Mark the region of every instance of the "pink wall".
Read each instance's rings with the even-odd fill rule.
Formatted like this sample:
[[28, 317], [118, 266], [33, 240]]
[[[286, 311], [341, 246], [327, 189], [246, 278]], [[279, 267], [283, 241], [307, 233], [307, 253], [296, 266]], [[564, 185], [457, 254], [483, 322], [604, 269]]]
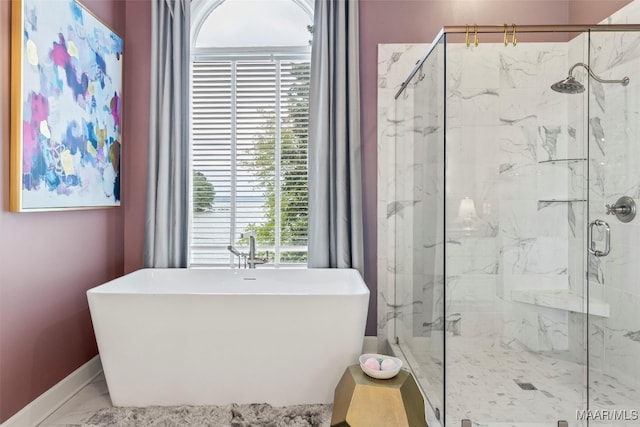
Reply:
[[122, 171], [123, 199], [121, 208], [80, 211], [37, 213], [8, 213], [9, 198], [10, 31], [11, 27], [10, 2], [0, 0], [0, 139], [2, 143], [0, 154], [0, 178], [2, 197], [0, 219], [0, 424], [98, 353], [85, 295], [87, 289], [142, 267], [148, 136], [149, 82], [151, 35], [151, 4], [149, 0], [83, 0], [85, 5], [125, 39]]
[[[4, 421], [94, 356], [97, 352], [85, 294], [86, 290], [122, 274], [124, 269], [123, 240], [125, 210], [121, 208], [80, 211], [29, 213], [9, 213], [9, 200], [10, 28], [10, 1], [0, 1], [0, 140], [2, 144], [0, 152], [0, 191], [2, 195], [2, 208], [0, 212], [0, 423]], [[125, 3], [117, 0], [83, 0], [84, 4], [118, 33], [124, 35], [124, 21]]]
[[601, 21], [626, 5], [632, 2], [634, 0], [612, 0], [604, 1], [584, 0], [568, 0], [570, 22], [576, 24], [593, 24], [601, 22]]
[[[361, 81], [361, 121], [364, 205], [365, 238], [365, 280], [371, 290], [371, 295], [377, 295], [377, 236], [376, 225], [377, 203], [377, 44], [382, 43], [431, 43], [442, 26], [471, 24], [488, 25], [499, 25], [515, 23], [519, 25], [586, 23], [598, 23], [614, 10], [625, 4], [628, 0], [534, 0], [386, 0], [360, 0], [360, 59]], [[367, 335], [376, 335], [377, 302], [374, 297], [371, 302], [367, 327]], [[580, 22], [571, 20], [569, 3], [573, 6], [570, 11], [577, 17], [592, 20]], [[577, 12], [588, 8], [587, 15]], [[582, 3], [578, 8], [575, 2]]]
[[123, 125], [125, 144], [125, 159], [123, 175], [124, 188], [123, 201], [125, 212], [124, 237], [124, 270], [125, 274], [143, 267], [144, 218], [146, 207], [147, 157], [149, 132], [150, 72], [151, 30], [151, 2], [147, 0], [127, 0], [126, 5], [126, 36], [125, 53], [127, 59], [125, 63], [125, 95], [124, 104], [126, 121]]

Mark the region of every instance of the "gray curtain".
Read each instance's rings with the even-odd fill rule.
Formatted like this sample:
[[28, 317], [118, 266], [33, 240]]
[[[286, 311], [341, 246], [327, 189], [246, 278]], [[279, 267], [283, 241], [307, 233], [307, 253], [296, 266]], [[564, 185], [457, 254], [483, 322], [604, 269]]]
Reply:
[[362, 215], [360, 121], [358, 0], [315, 0], [311, 66], [309, 136], [309, 267], [357, 268], [363, 274], [363, 222]]
[[189, 118], [190, 22], [190, 0], [152, 0], [151, 96], [150, 105], [150, 131], [144, 257], [144, 267], [186, 267], [188, 260], [189, 174]]

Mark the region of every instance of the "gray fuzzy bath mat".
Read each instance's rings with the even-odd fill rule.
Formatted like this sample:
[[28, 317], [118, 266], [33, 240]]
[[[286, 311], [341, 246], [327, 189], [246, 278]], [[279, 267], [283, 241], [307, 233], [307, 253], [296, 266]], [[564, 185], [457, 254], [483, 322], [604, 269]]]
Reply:
[[84, 423], [83, 427], [111, 426], [118, 427], [140, 426], [167, 427], [182, 426], [199, 427], [330, 427], [332, 405], [299, 405], [283, 407], [273, 407], [267, 404], [231, 404], [223, 406], [188, 406], [166, 407], [128, 408], [113, 407], [100, 409]]

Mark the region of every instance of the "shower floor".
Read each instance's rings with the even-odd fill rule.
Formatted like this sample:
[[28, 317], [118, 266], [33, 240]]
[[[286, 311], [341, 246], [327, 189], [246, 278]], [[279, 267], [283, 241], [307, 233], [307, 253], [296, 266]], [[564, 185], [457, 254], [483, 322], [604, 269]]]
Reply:
[[[583, 408], [583, 403], [586, 399], [586, 370], [584, 365], [554, 358], [537, 353], [500, 348], [482, 348], [476, 341], [460, 337], [447, 338], [446, 407], [447, 426], [459, 426], [462, 419], [471, 419], [478, 426], [548, 426], [560, 420], [567, 420], [570, 426], [583, 425], [576, 421], [577, 410]], [[591, 371], [589, 380], [591, 385], [590, 391], [591, 410], [640, 410], [639, 391], [631, 386], [623, 384], [617, 379]], [[404, 354], [428, 397], [432, 390], [442, 390], [441, 363], [429, 355], [426, 339], [415, 338], [409, 346], [401, 346]], [[432, 402], [442, 411], [442, 404], [435, 398]], [[633, 425], [639, 421], [628, 421], [626, 425]], [[598, 426], [608, 425], [599, 422]]]

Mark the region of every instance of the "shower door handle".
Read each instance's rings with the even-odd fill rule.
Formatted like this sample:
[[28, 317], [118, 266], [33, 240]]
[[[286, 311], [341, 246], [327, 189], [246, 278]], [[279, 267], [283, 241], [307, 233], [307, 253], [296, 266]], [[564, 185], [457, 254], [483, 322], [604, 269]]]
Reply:
[[[598, 257], [602, 257], [607, 256], [610, 252], [611, 247], [610, 244], [610, 228], [608, 223], [600, 219], [596, 219], [590, 223], [589, 232], [589, 252], [594, 255]], [[594, 227], [604, 227], [605, 233], [605, 247], [603, 251], [597, 250], [595, 241], [593, 239], [593, 235]]]

